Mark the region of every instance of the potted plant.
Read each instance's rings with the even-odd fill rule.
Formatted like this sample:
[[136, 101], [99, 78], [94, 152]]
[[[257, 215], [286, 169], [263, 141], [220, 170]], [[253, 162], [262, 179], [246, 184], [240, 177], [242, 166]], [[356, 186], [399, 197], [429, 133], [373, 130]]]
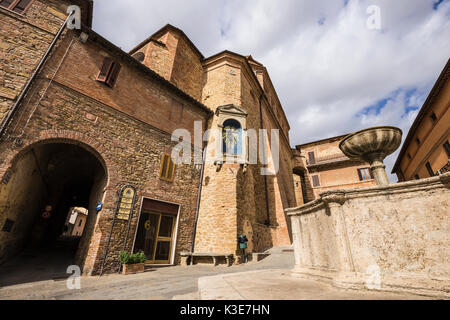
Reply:
[[129, 274], [139, 273], [144, 272], [145, 262], [147, 259], [144, 252], [142, 251], [136, 252], [138, 253], [131, 254], [127, 251], [122, 251], [119, 257], [122, 264], [123, 265], [122, 274], [126, 275]]

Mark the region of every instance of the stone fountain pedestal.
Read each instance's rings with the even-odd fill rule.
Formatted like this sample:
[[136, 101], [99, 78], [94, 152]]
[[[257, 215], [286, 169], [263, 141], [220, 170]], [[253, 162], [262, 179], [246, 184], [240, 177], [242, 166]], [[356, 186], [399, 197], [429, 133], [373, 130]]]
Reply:
[[352, 159], [357, 159], [370, 163], [370, 168], [375, 180], [378, 185], [388, 185], [389, 183], [388, 177], [386, 173], [385, 166], [383, 162], [386, 157], [394, 152], [401, 145], [402, 132], [399, 128], [388, 126], [381, 126], [366, 129], [353, 133], [347, 136], [340, 142], [339, 147], [346, 156]]

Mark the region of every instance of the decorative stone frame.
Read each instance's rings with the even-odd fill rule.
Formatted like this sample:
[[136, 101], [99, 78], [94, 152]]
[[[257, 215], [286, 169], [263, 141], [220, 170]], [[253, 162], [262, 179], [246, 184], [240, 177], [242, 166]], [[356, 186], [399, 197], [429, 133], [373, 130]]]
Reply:
[[232, 156], [227, 154], [224, 158], [223, 149], [223, 142], [220, 143], [220, 151], [218, 154], [218, 158], [215, 162], [216, 165], [222, 165], [226, 158], [234, 157], [238, 163], [244, 166], [244, 172], [247, 167], [248, 163], [248, 152], [247, 129], [247, 120], [248, 112], [244, 109], [238, 106], [232, 104], [220, 106], [216, 109], [215, 115], [218, 117], [217, 124], [218, 129], [222, 132], [225, 121], [232, 119], [236, 121], [241, 125], [242, 133], [242, 150], [241, 154]]

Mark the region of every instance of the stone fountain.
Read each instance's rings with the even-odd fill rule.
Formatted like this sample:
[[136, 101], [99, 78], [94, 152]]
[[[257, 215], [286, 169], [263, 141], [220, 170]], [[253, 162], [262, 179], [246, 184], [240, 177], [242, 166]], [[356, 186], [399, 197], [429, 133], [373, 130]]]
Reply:
[[402, 133], [401, 129], [390, 126], [380, 126], [366, 129], [353, 133], [347, 136], [340, 142], [339, 147], [346, 156], [352, 159], [357, 159], [370, 163], [370, 168], [375, 180], [378, 185], [389, 185], [388, 177], [386, 173], [385, 166], [383, 162], [385, 158], [396, 150], [397, 150], [401, 143]]

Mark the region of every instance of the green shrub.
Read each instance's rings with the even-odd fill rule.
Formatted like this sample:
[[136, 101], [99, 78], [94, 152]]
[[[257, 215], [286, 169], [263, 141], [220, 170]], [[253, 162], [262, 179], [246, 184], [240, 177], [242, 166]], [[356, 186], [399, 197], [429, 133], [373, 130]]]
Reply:
[[145, 262], [147, 259], [145, 253], [142, 251], [136, 252], [138, 253], [131, 254], [127, 251], [122, 251], [119, 256], [119, 258], [122, 264], [136, 264]]

